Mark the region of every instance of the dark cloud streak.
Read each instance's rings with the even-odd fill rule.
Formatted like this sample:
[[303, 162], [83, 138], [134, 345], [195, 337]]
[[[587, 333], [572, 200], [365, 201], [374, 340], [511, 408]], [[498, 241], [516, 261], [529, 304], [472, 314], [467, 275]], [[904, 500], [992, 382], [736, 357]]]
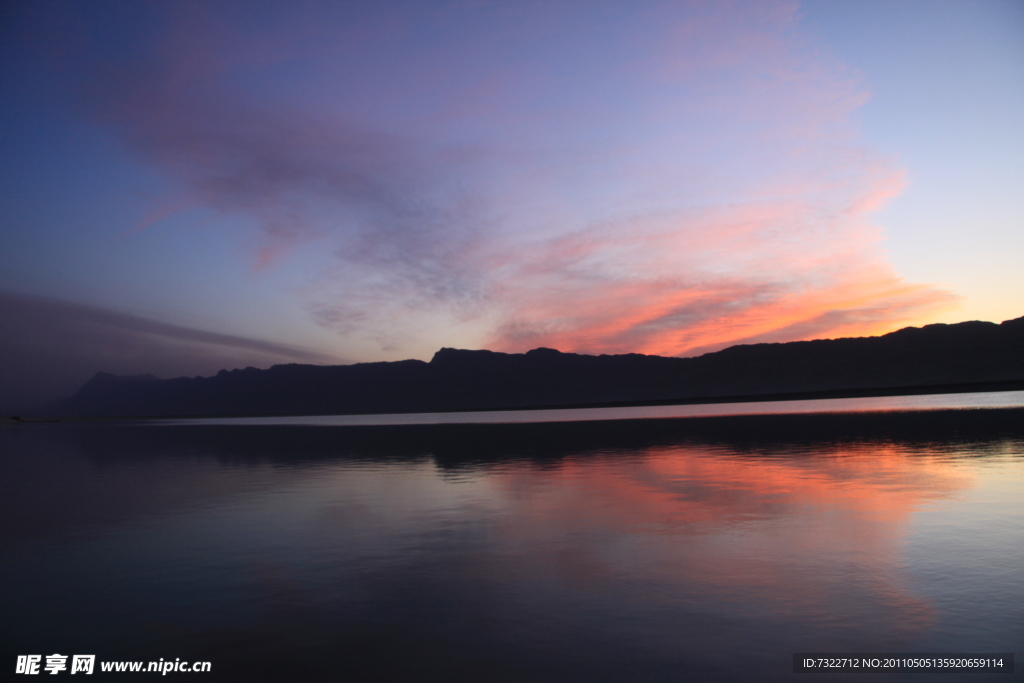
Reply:
[[119, 374], [154, 374], [165, 377], [214, 374], [219, 369], [293, 362], [321, 364], [346, 362], [318, 352], [262, 340], [222, 334], [176, 325], [106, 309], [47, 298], [0, 292], [0, 412], [20, 411], [69, 395], [99, 370]]
[[200, 4], [185, 3], [164, 7], [166, 30], [146, 49], [137, 48], [130, 64], [121, 59], [89, 62], [83, 96], [92, 118], [115, 130], [130, 150], [178, 183], [185, 197], [168, 200], [170, 205], [203, 207], [251, 220], [262, 231], [254, 261], [257, 268], [268, 266], [303, 244], [323, 239], [345, 272], [359, 270], [388, 273], [386, 287], [375, 286], [372, 276], [356, 284], [352, 277], [335, 278], [329, 300], [315, 303], [317, 310], [336, 310], [335, 318], [385, 299], [458, 305], [479, 296], [479, 269], [466, 255], [481, 238], [473, 199], [447, 182], [473, 154], [468, 150], [431, 150], [424, 142], [353, 120], [342, 110], [323, 111], [280, 103], [270, 96], [256, 97], [236, 82], [271, 63], [286, 61], [294, 48], [279, 45], [238, 55], [224, 45], [259, 45], [260, 36], [239, 37], [237, 28]]

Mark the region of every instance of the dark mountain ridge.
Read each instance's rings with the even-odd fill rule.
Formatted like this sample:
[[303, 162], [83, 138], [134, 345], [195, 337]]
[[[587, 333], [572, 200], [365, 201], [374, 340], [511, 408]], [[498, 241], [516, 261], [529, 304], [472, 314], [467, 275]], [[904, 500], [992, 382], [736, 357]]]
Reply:
[[694, 402], [711, 399], [750, 400], [758, 397], [795, 398], [807, 395], [868, 395], [1024, 387], [1024, 317], [997, 324], [978, 321], [907, 328], [881, 336], [735, 346], [689, 359], [632, 354], [590, 356], [540, 348], [521, 354], [441, 348], [429, 362], [411, 360], [332, 366], [290, 364], [219, 372], [214, 376], [162, 380], [150, 375], [126, 377], [99, 372], [72, 397], [52, 405], [47, 412], [62, 416], [278, 415], [456, 411], [609, 404]]

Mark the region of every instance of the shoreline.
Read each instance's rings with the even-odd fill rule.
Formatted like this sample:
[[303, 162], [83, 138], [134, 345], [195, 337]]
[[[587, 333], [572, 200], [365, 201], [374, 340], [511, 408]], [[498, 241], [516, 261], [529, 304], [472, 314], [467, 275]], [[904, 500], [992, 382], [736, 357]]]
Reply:
[[0, 416], [0, 424], [9, 425], [51, 423], [81, 423], [85, 422], [171, 420], [213, 418], [297, 417], [304, 416], [433, 414], [573, 409], [722, 404], [904, 396], [970, 393], [994, 393], [1024, 390], [1024, 380], [1003, 381], [953, 384], [821, 390], [814, 391], [741, 395], [723, 395], [660, 399], [646, 399], [600, 402], [499, 407], [491, 407], [481, 410], [462, 410], [450, 409], [410, 413], [397, 411], [273, 413], [247, 414], [230, 413], [133, 416], [40, 416], [36, 417]]

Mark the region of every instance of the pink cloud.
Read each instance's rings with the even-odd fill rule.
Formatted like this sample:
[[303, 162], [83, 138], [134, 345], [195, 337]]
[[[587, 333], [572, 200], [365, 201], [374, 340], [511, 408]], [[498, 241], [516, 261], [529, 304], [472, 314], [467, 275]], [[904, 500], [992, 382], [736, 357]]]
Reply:
[[503, 294], [512, 313], [489, 342], [488, 347], [516, 351], [542, 346], [582, 352], [638, 352], [665, 355], [692, 355], [743, 342], [777, 341], [880, 333], [951, 305], [956, 299], [945, 291], [906, 282], [885, 263], [877, 229], [864, 222], [864, 209], [890, 190], [882, 188], [854, 198], [853, 206], [823, 216], [821, 208], [798, 202], [714, 208], [703, 215], [664, 216], [660, 221], [637, 219], [610, 231], [601, 229], [590, 241], [582, 234], [541, 246], [529, 263], [517, 263], [503, 279]]
[[403, 12], [306, 3], [293, 14], [266, 8], [250, 18], [243, 5], [174, 4], [161, 9], [167, 28], [136, 61], [92, 64], [90, 103], [97, 118], [118, 131], [129, 148], [179, 183], [186, 201], [228, 217], [243, 217], [255, 230], [251, 258], [258, 269], [292, 257], [306, 244], [319, 242], [334, 261], [310, 271], [306, 305], [317, 322], [348, 338], [407, 339], [419, 334], [412, 320], [451, 321], [455, 338], [472, 328], [481, 346], [516, 351], [543, 345], [574, 351], [691, 354], [745, 340], [873, 333], [922, 318], [953, 301], [951, 294], [905, 281], [888, 265], [870, 214], [902, 191], [901, 169], [864, 146], [853, 115], [868, 97], [857, 75], [836, 64], [802, 27], [796, 3], [782, 2], [653, 2], [632, 10], [617, 3], [567, 5], [555, 12], [542, 3], [518, 6], [436, 5]]
[[[856, 553], [868, 569], [857, 584], [859, 601], [883, 604], [894, 617], [875, 625], [887, 637], [911, 637], [934, 624], [934, 607], [910, 592], [899, 570], [903, 553], [903, 534], [915, 510], [933, 501], [947, 499], [972, 486], [971, 478], [938, 459], [927, 459], [904, 447], [872, 444], [869, 458], [857, 445], [842, 444], [830, 449], [828, 456], [814, 461], [727, 457], [720, 448], [700, 446], [653, 448], [630, 461], [626, 470], [617, 459], [603, 463], [591, 453], [584, 462], [569, 459], [538, 474], [527, 470], [495, 475], [495, 498], [510, 509], [528, 508], [529, 514], [510, 514], [500, 530], [507, 544], [529, 543], [536, 547], [558, 547], [547, 540], [581, 527], [593, 533], [586, 537], [604, 540], [622, 534], [645, 537], [645, 549], [656, 557], [647, 569], [665, 580], [727, 597], [738, 589], [768, 602], [787, 596], [781, 608], [824, 619], [834, 607], [824, 596], [834, 593], [829, 583], [849, 578], [807, 569], [807, 561], [825, 552]], [[752, 543], [714, 543], [698, 554], [693, 548], [709, 541], [708, 529], [741, 521], [744, 526], [787, 517], [793, 511], [818, 510], [811, 524], [775, 524]], [[594, 546], [580, 548], [570, 571], [557, 578], [581, 589], [600, 586], [617, 570], [607, 550]], [[559, 557], [545, 558], [542, 566], [559, 568]], [[766, 556], [762, 544], [770, 544], [777, 552]], [[894, 491], [893, 481], [913, 481]], [[506, 571], [527, 572], [531, 568], [511, 566]], [[553, 480], [568, 483], [563, 487], [550, 485]]]

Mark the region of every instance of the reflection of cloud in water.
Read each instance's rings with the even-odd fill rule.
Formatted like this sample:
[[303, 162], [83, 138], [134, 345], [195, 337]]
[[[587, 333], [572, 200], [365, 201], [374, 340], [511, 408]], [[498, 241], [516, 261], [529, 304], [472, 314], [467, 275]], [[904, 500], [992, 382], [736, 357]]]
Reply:
[[[11, 519], [38, 519], [12, 537], [0, 563], [20, 587], [0, 612], [25, 644], [75, 634], [78, 623], [104, 626], [121, 647], [215, 662], [225, 680], [335, 680], [339, 660], [361, 680], [495, 680], [512, 670], [509, 680], [751, 680], [789, 680], [789, 653], [801, 651], [951, 651], [946, 645], [998, 630], [1007, 643], [1021, 622], [1011, 606], [1020, 586], [991, 572], [1015, 575], [1016, 559], [982, 541], [977, 567], [937, 581], [923, 573], [955, 537], [944, 532], [921, 544], [922, 523], [947, 527], [972, 515], [953, 499], [986, 480], [973, 456], [1010, 457], [1005, 441], [934, 440], [946, 428], [960, 435], [999, 431], [969, 410], [895, 429], [885, 416], [771, 418], [775, 431], [756, 431], [757, 419], [636, 423], [370, 430], [134, 427], [111, 425], [20, 426], [0, 430], [11, 493]], [[963, 597], [989, 579], [996, 586], [978, 600]], [[1001, 606], [986, 606], [984, 597], [999, 594]], [[114, 641], [99, 635], [96, 651]], [[920, 512], [935, 506], [931, 522]]]
[[508, 510], [502, 543], [517, 548], [536, 565], [538, 548], [549, 548], [543, 568], [507, 565], [508, 574], [552, 572], [549, 579], [561, 589], [598, 593], [628, 577], [643, 577], [649, 601], [698, 605], [711, 597], [725, 610], [808, 620], [838, 631], [871, 623], [882, 643], [912, 635], [932, 622], [932, 606], [913, 595], [901, 570], [902, 542], [913, 512], [930, 501], [946, 498], [973, 485], [969, 473], [890, 444], [845, 445], [820, 450], [812, 457], [739, 457], [711, 447], [688, 446], [652, 449], [638, 457], [572, 458], [554, 471], [533, 472], [522, 468], [494, 476]]

